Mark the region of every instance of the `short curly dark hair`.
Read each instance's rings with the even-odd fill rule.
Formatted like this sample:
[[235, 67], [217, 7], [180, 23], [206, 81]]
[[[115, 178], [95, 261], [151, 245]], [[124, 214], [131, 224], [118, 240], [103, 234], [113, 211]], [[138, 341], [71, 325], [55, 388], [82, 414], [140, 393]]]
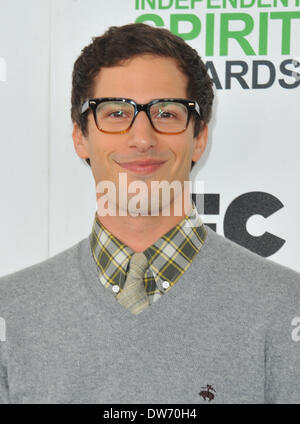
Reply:
[[[88, 98], [94, 97], [94, 91], [95, 79], [102, 67], [111, 67], [119, 64], [123, 61], [139, 55], [150, 54], [158, 56], [174, 58], [177, 62], [181, 70], [188, 78], [187, 94], [189, 98], [195, 100], [199, 103], [201, 112], [201, 121], [195, 117], [194, 136], [198, 135], [202, 128], [202, 123], [206, 124], [210, 121], [214, 95], [212, 85], [212, 81], [202, 60], [197, 51], [190, 46], [181, 38], [173, 34], [167, 29], [155, 27], [141, 23], [134, 23], [118, 27], [112, 25], [102, 36], [92, 37], [92, 43], [82, 49], [81, 53], [75, 62], [72, 75], [71, 114], [72, 123], [77, 123], [84, 136], [88, 136], [88, 114], [81, 114], [81, 107], [84, 101]], [[90, 165], [90, 161], [86, 158], [86, 162]]]

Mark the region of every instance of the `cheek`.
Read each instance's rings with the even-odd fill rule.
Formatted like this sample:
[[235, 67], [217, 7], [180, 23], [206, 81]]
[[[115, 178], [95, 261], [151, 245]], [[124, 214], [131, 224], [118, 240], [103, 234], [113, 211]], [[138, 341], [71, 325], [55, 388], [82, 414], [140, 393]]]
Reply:
[[183, 137], [179, 139], [175, 146], [174, 153], [175, 153], [177, 157], [177, 161], [181, 162], [182, 164], [190, 160], [192, 156], [193, 152], [193, 142], [192, 138], [188, 137]]
[[90, 149], [91, 155], [92, 155], [98, 160], [105, 160], [106, 157], [109, 152], [112, 148], [112, 144], [111, 140], [106, 140], [106, 139], [105, 135], [101, 136], [103, 135], [97, 130], [97, 132], [93, 131], [91, 135], [90, 142]]

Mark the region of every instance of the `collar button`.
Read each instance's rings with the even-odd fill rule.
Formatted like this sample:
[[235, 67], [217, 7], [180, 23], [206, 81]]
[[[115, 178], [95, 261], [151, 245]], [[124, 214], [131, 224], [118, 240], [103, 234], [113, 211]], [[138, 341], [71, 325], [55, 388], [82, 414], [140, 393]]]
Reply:
[[171, 284], [167, 281], [163, 281], [162, 283], [162, 287], [165, 289], [167, 289], [170, 285]]
[[112, 290], [114, 291], [112, 292], [118, 293], [120, 289], [118, 285], [113, 285]]

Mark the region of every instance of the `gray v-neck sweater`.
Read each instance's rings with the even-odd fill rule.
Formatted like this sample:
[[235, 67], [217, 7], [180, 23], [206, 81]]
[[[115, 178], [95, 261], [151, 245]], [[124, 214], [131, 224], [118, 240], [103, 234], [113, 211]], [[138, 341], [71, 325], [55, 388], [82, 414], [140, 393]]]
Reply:
[[300, 274], [250, 252], [216, 233], [206, 226], [208, 235], [204, 245], [194, 259], [192, 264], [171, 290], [139, 315], [134, 315], [118, 303], [110, 290], [105, 289], [99, 281], [96, 267], [87, 238], [52, 258], [7, 276], [0, 278], [0, 312], [3, 339], [3, 322], [5, 322], [5, 340], [0, 341], [0, 403], [209, 403], [208, 397], [198, 395], [208, 384], [214, 388], [212, 403], [300, 403], [300, 297]]

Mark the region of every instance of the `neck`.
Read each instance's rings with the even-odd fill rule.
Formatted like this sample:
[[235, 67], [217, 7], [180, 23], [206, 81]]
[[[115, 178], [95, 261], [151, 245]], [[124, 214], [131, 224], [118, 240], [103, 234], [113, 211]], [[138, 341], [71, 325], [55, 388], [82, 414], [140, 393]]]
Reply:
[[135, 216], [128, 214], [125, 216], [121, 216], [118, 214], [115, 216], [108, 215], [104, 216], [100, 216], [97, 213], [97, 219], [106, 229], [123, 243], [131, 248], [136, 252], [142, 252], [150, 246], [162, 236], [181, 221], [189, 214], [192, 208], [191, 198], [185, 201], [182, 197], [181, 201], [181, 209], [182, 213], [179, 215], [173, 201], [169, 203], [170, 213], [164, 217], [163, 211], [161, 209], [158, 216], [144, 215]]

